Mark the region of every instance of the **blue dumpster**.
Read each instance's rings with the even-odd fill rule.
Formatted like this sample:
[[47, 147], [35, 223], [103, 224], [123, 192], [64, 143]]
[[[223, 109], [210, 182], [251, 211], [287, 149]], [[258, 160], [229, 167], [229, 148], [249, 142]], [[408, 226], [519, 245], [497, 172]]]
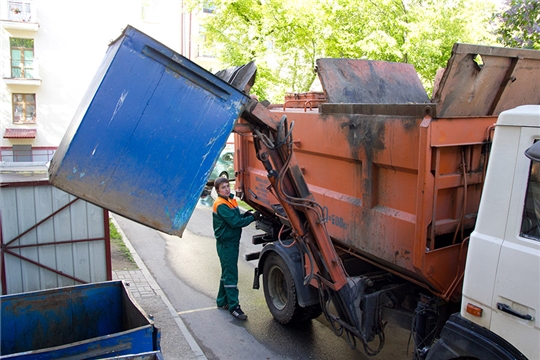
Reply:
[[213, 167], [249, 97], [224, 81], [129, 25], [120, 37], [110, 45], [104, 60], [91, 84], [51, 162], [49, 170], [51, 184], [69, 193], [128, 218], [166, 233], [181, 236], [201, 194]]
[[122, 358], [157, 359], [162, 358], [159, 342], [161, 334], [142, 309], [135, 302], [121, 281], [110, 281], [99, 283], [73, 286], [46, 290], [1, 296], [1, 359], [39, 359], [82, 358], [89, 359], [122, 356]]

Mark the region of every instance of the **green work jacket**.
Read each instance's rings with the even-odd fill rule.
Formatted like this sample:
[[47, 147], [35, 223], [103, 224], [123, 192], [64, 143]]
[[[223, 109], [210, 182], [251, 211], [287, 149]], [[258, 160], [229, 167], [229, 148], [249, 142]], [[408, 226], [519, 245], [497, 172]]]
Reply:
[[228, 199], [222, 196], [219, 196], [214, 203], [213, 210], [213, 222], [214, 234], [218, 242], [222, 243], [229, 242], [239, 242], [241, 235], [242, 228], [248, 225], [256, 219], [250, 214], [241, 214], [237, 203], [232, 193]]

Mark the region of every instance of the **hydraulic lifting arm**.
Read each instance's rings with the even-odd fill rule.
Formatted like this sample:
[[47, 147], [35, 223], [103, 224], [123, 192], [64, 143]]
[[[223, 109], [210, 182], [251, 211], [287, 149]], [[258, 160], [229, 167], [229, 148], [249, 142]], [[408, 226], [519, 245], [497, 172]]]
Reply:
[[324, 214], [307, 187], [294, 153], [292, 149], [292, 128], [288, 131], [286, 118], [278, 119], [259, 102], [252, 100], [251, 109], [246, 110], [242, 116], [251, 125], [258, 157], [268, 172], [268, 177], [275, 194], [284, 210], [290, 223], [295, 238], [305, 243], [312, 253], [320, 253], [320, 257], [314, 257], [314, 264], [308, 264], [318, 273], [325, 286], [337, 291], [347, 284], [347, 277], [344, 268], [326, 231]]
[[235, 127], [235, 131], [241, 133], [252, 133], [258, 159], [263, 163], [273, 192], [283, 209], [292, 230], [291, 236], [300, 244], [306, 260], [306, 277], [303, 284], [311, 284], [329, 293], [334, 300], [339, 316], [332, 316], [331, 321], [339, 324], [341, 329], [345, 329], [347, 333], [362, 339], [365, 346], [371, 340], [362, 325], [362, 315], [360, 309], [360, 300], [368, 282], [365, 278], [353, 278], [348, 276], [326, 229], [326, 215], [324, 210], [315, 200], [306, 183], [293, 150], [292, 131], [295, 123], [289, 125], [286, 117], [279, 119], [257, 100], [252, 99], [241, 116], [245, 121], [240, 123]]

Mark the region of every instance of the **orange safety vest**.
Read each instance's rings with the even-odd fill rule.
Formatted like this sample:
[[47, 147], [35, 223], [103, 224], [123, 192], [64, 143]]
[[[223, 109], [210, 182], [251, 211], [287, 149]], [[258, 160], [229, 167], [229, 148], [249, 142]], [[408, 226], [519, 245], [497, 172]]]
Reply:
[[234, 209], [239, 207], [238, 206], [236, 199], [226, 199], [220, 196], [218, 196], [218, 197], [215, 201], [213, 207], [213, 212], [217, 213], [217, 207], [222, 204], [226, 204], [230, 209]]

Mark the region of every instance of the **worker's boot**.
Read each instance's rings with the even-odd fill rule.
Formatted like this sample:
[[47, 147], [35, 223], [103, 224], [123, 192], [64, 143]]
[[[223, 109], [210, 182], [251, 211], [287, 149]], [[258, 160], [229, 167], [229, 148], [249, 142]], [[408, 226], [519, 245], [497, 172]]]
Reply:
[[232, 316], [233, 316], [240, 320], [245, 320], [247, 319], [247, 315], [242, 311], [239, 305], [238, 305], [230, 312]]

